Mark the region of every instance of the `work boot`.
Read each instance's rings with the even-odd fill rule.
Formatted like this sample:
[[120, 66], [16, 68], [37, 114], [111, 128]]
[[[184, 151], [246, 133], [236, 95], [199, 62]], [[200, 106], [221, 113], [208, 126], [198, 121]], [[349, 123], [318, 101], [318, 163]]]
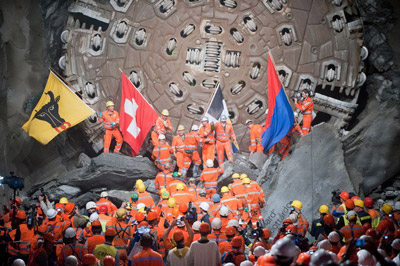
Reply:
[[183, 169], [179, 172], [181, 172], [180, 180], [183, 181], [184, 181], [185, 178], [186, 180], [187, 170], [188, 169]]
[[199, 177], [200, 176], [199, 169], [199, 165], [194, 165], [193, 168], [193, 177]]

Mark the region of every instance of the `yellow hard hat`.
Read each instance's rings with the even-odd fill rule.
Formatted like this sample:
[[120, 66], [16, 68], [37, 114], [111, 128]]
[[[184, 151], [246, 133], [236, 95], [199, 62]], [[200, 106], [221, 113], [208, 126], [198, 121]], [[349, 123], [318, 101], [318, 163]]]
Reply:
[[126, 217], [126, 209], [122, 208], [119, 208], [116, 212], [116, 218], [118, 219], [122, 219]]
[[138, 179], [135, 184], [135, 186], [137, 189], [139, 184], [143, 184], [144, 183], [143, 180], [139, 179]]
[[224, 193], [229, 192], [229, 188], [227, 186], [223, 186], [221, 189], [221, 193]]
[[161, 113], [161, 114], [165, 116], [169, 116], [169, 111], [167, 109], [163, 109]]
[[183, 190], [184, 189], [184, 185], [182, 183], [178, 183], [176, 186], [176, 190]]
[[389, 204], [384, 204], [381, 209], [384, 213], [388, 215], [388, 214], [392, 213], [393, 209], [393, 207]]
[[169, 198], [168, 201], [168, 207], [173, 208], [174, 208], [176, 204], [176, 200], [173, 198]]
[[161, 194], [161, 197], [164, 199], [168, 199], [169, 197], [169, 192], [165, 190], [165, 192], [164, 190]]
[[247, 174], [244, 173], [240, 175], [240, 179], [242, 179], [242, 180], [248, 177]]
[[145, 192], [145, 188], [146, 189], [144, 184], [142, 183], [138, 185], [138, 188], [137, 188], [140, 193], [141, 193]]
[[302, 207], [302, 202], [298, 200], [294, 200], [291, 204], [291, 206], [296, 208], [301, 209]]
[[364, 204], [363, 200], [358, 199], [354, 201], [354, 205], [358, 207], [364, 208], [365, 205]]
[[321, 205], [319, 209], [319, 212], [323, 214], [328, 214], [329, 212], [329, 207], [326, 205]]
[[177, 129], [178, 131], [185, 130], [184, 126], [183, 125], [179, 125]]
[[240, 178], [240, 177], [238, 173], [235, 173], [232, 175], [232, 179], [236, 179]]
[[115, 104], [111, 101], [107, 101], [106, 103], [106, 107], [113, 106], [115, 106]]
[[242, 178], [242, 184], [250, 184], [251, 182], [252, 181], [248, 178], [244, 178], [243, 180]]
[[145, 208], [141, 208], [137, 211], [142, 213], [145, 214], [146, 214], [146, 212]]
[[66, 197], [62, 197], [59, 201], [59, 203], [64, 204], [65, 204], [69, 203], [68, 199]]

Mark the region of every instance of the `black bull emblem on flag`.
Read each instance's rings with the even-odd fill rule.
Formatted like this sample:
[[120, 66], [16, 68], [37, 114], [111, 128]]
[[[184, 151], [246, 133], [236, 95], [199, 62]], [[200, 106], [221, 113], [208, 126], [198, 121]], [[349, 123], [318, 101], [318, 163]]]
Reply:
[[37, 111], [37, 112], [34, 117], [40, 120], [47, 122], [59, 133], [68, 128], [71, 127], [71, 124], [60, 117], [59, 112], [59, 108], [58, 103], [60, 99], [60, 96], [57, 96], [55, 99], [52, 91], [48, 91], [50, 92], [44, 93], [50, 96], [50, 101], [41, 107], [41, 109]]

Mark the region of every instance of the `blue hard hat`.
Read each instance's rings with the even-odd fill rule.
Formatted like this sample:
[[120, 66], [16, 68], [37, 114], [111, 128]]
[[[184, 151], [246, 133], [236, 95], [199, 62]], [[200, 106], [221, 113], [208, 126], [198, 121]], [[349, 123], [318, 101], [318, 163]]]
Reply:
[[213, 194], [212, 197], [212, 201], [217, 203], [220, 202], [220, 195], [218, 194]]

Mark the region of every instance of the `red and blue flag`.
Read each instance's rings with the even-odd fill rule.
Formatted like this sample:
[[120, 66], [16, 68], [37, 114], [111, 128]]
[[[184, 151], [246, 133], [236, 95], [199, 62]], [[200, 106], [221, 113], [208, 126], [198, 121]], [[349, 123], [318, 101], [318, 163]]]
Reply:
[[294, 124], [294, 116], [293, 111], [287, 98], [283, 87], [275, 69], [273, 62], [270, 55], [268, 53], [268, 106], [269, 110], [267, 116], [265, 126], [265, 130], [261, 138], [261, 142], [264, 148], [264, 152], [267, 152], [271, 147], [282, 139], [288, 132]]

